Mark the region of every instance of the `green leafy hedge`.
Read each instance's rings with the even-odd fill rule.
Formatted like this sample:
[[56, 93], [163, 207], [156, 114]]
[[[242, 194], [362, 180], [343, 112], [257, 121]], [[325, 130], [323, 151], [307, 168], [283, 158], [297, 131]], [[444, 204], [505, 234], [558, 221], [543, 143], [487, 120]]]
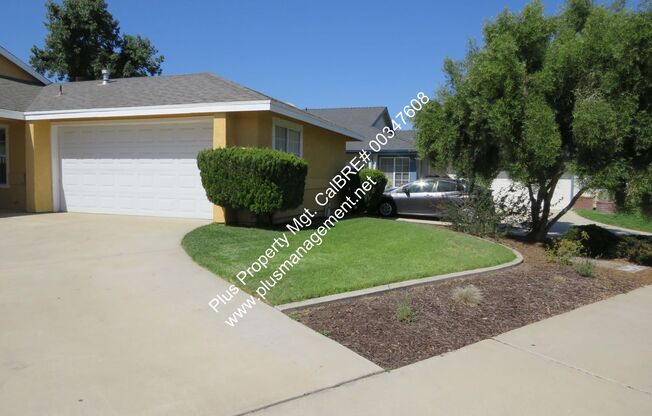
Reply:
[[220, 149], [204, 149], [198, 154], [197, 161], [201, 174], [202, 183], [208, 198], [214, 204], [233, 209], [245, 209], [258, 216], [269, 215], [277, 211], [299, 207], [303, 201], [308, 164], [302, 159], [291, 154], [270, 149], [256, 148], [231, 147]]
[[376, 213], [380, 204], [387, 182], [387, 178], [383, 172], [377, 169], [365, 168], [360, 171], [358, 175], [361, 182], [365, 182], [369, 176], [376, 183], [371, 190], [364, 195], [363, 204], [364, 210], [369, 213]]
[[[602, 227], [592, 224], [588, 225], [578, 226], [571, 227], [567, 233], [562, 237], [566, 240], [576, 241], [581, 243], [585, 252], [591, 257], [606, 258], [622, 258], [638, 264], [652, 266], [652, 242], [648, 237], [630, 235], [621, 237]], [[584, 232], [587, 238], [581, 237]]]
[[375, 169], [366, 168], [359, 171], [357, 176], [351, 176], [344, 188], [342, 192], [342, 202], [345, 202], [347, 196], [351, 197], [354, 201], [356, 198], [355, 191], [361, 187], [362, 182], [366, 181], [368, 176], [376, 183], [371, 190], [366, 193], [361, 201], [356, 204], [356, 212], [361, 212], [376, 213], [377, 210], [387, 183], [387, 178], [383, 172]]

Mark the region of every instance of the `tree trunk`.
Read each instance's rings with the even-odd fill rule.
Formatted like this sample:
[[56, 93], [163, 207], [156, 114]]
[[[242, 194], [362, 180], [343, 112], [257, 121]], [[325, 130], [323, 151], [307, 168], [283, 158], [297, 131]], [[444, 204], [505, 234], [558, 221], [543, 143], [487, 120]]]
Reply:
[[[581, 188], [578, 192], [565, 207], [550, 220], [548, 218], [551, 206], [551, 200], [555, 192], [546, 193], [543, 201], [537, 201], [539, 206], [543, 203], [543, 209], [537, 223], [533, 223], [530, 231], [527, 236], [530, 240], [538, 242], [544, 241], [548, 233], [554, 224], [573, 207], [576, 202], [583, 194], [586, 190], [586, 188]], [[538, 213], [539, 208], [537, 208]]]

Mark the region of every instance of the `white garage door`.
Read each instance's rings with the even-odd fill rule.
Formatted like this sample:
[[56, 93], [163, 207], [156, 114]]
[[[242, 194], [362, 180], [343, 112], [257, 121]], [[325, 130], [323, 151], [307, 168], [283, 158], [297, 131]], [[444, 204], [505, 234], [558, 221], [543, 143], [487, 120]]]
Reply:
[[190, 120], [188, 121], [160, 122], [144, 121], [140, 123], [93, 125], [59, 126], [57, 135], [60, 166], [59, 207], [60, 211], [195, 218], [212, 218], [212, 204], [207, 200], [196, 163], [197, 151], [212, 147], [212, 123], [207, 120]]

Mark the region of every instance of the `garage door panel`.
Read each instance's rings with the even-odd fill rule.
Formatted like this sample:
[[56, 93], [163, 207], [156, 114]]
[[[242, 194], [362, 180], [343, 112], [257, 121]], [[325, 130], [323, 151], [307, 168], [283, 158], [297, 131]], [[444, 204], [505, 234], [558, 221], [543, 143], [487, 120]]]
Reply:
[[123, 125], [59, 127], [59, 146], [61, 189], [61, 208], [68, 211], [79, 212], [205, 218], [212, 218], [212, 206], [205, 196], [196, 162], [196, 156], [199, 151], [212, 146], [212, 127], [210, 122], [194, 122], [149, 124], [145, 127], [136, 125]]

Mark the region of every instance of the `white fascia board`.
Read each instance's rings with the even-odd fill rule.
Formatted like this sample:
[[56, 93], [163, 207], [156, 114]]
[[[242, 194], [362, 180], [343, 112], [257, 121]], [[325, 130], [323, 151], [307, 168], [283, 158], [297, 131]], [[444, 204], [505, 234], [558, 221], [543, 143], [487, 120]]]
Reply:
[[271, 111], [283, 115], [326, 129], [349, 137], [359, 141], [366, 141], [367, 139], [362, 135], [324, 120], [309, 113], [283, 103], [277, 102], [271, 102]]
[[0, 118], [5, 118], [17, 120], [25, 120], [25, 117], [23, 112], [16, 111], [10, 110], [6, 110], [0, 109]]
[[25, 120], [57, 120], [74, 119], [147, 116], [158, 115], [178, 115], [202, 113], [236, 112], [253, 111], [270, 111], [270, 100], [258, 100], [256, 101], [239, 101], [216, 103], [207, 103], [172, 105], [106, 108], [44, 111], [36, 111], [24, 112]]
[[19, 67], [33, 77], [41, 82], [45, 85], [52, 83], [49, 80], [37, 72], [30, 66], [18, 58], [10, 52], [1, 46], [0, 47], [0, 54], [13, 63]]

